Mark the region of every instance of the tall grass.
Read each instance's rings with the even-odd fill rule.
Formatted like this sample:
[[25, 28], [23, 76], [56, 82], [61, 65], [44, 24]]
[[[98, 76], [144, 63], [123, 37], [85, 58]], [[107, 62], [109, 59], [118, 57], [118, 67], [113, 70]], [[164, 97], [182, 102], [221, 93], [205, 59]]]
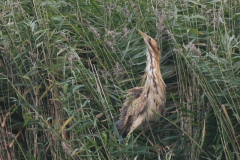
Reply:
[[[240, 2], [236, 0], [230, 1], [178, 1], [174, 0], [166, 1], [143, 1], [139, 0], [123, 1], [101, 1], [97, 0], [75, 1], [58, 1], [22, 0], [0, 2], [0, 71], [1, 93], [0, 98], [1, 110], [0, 159], [132, 159], [210, 159], [227, 160], [240, 159], [239, 134], [240, 79], [239, 48], [239, 13]], [[158, 40], [161, 52], [161, 68], [164, 80], [167, 86], [167, 113], [144, 137], [140, 131], [135, 131], [127, 146], [123, 138], [119, 136], [115, 124], [127, 90], [133, 87], [144, 85], [144, 72], [146, 59], [144, 42], [135, 29], [141, 30]]]

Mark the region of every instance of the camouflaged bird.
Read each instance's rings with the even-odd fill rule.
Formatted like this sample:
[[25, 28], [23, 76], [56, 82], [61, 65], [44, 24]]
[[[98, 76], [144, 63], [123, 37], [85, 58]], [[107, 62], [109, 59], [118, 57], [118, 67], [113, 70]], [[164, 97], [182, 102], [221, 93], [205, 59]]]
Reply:
[[132, 133], [135, 129], [148, 130], [150, 127], [150, 122], [154, 122], [159, 121], [159, 116], [156, 116], [155, 112], [158, 114], [164, 114], [166, 101], [165, 88], [166, 86], [162, 78], [160, 67], [160, 52], [157, 43], [154, 39], [142, 32], [142, 31], [138, 30], [142, 36], [146, 45], [147, 49], [147, 53], [146, 54], [147, 58], [146, 67], [145, 71], [147, 76], [146, 81], [143, 87], [136, 87], [131, 89], [127, 92], [126, 99], [121, 110], [120, 119], [115, 123], [119, 131], [120, 135], [124, 135]]

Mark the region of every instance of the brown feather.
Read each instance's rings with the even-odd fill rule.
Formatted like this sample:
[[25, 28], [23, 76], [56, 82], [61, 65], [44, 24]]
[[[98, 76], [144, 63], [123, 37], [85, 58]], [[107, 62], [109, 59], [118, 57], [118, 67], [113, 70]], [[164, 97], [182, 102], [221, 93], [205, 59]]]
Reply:
[[155, 116], [154, 112], [161, 114], [163, 114], [165, 110], [166, 97], [165, 96], [165, 84], [162, 78], [160, 67], [160, 53], [156, 41], [139, 30], [142, 35], [144, 39], [145, 43], [147, 47], [147, 59], [146, 74], [147, 78], [145, 83], [143, 87], [136, 87], [129, 90], [126, 95], [126, 99], [121, 110], [119, 121], [117, 121], [116, 125], [121, 135], [132, 132], [136, 129], [142, 129], [146, 130], [150, 128], [149, 123], [151, 121], [159, 121], [158, 117]]

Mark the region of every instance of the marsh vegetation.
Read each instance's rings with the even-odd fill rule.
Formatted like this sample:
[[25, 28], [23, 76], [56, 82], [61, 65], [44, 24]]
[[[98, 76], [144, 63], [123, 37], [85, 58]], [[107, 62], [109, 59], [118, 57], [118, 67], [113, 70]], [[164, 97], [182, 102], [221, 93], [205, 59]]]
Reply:
[[[216, 0], [212, 1], [204, 0], [195, 1], [185, 0], [178, 1], [174, 0], [165, 1], [151, 0], [115, 0], [111, 1], [91, 0], [69, 1], [38, 0], [0, 1], [0, 107], [1, 132], [0, 137], [0, 159], [106, 159], [112, 160], [126, 159], [130, 160], [135, 159], [177, 159], [208, 159], [229, 160], [240, 159], [239, 137], [240, 133], [240, 55], [239, 50], [240, 34], [240, 1], [234, 0]], [[119, 136], [115, 123], [118, 119], [126, 91], [133, 87], [144, 85], [144, 72], [146, 60], [146, 49], [138, 28], [157, 40], [161, 50], [161, 69], [167, 88], [167, 114], [143, 136], [140, 131], [135, 131], [131, 137], [128, 145], [124, 145], [124, 139]]]

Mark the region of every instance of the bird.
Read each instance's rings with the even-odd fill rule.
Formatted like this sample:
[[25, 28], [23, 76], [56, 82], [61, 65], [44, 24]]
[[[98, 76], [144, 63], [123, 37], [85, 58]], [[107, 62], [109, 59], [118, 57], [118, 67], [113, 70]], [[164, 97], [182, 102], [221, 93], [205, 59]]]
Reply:
[[157, 42], [151, 37], [146, 34], [140, 30], [137, 31], [142, 35], [146, 46], [146, 55], [147, 59], [145, 72], [146, 78], [145, 84], [141, 87], [136, 87], [128, 90], [125, 96], [126, 99], [120, 111], [120, 115], [119, 119], [116, 123], [116, 126], [120, 135], [123, 136], [129, 136], [134, 130], [139, 129], [145, 131], [150, 129], [152, 123], [155, 123], [160, 120], [158, 114], [165, 115], [166, 95], [166, 85], [162, 77], [162, 74], [160, 68], [160, 51]]

